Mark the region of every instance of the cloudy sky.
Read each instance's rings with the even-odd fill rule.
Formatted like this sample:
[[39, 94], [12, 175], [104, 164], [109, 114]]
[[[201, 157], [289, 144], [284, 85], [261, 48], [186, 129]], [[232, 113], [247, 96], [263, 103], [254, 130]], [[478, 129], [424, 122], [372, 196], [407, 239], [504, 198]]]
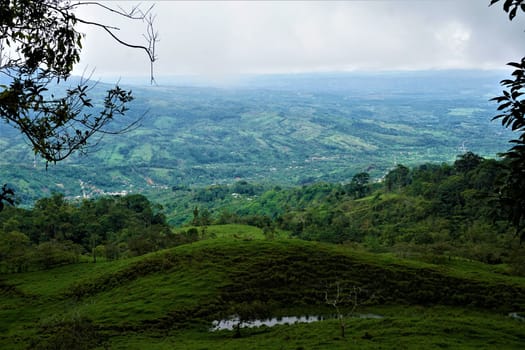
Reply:
[[[287, 2], [283, 1], [235, 1], [229, 2], [207, 1], [157, 1], [153, 10], [160, 41], [157, 45], [158, 60], [155, 65], [155, 76], [195, 75], [213, 79], [219, 79], [240, 74], [291, 73], [302, 72], [365, 70], [407, 70], [465, 68], [500, 69], [507, 61], [520, 59], [525, 53], [525, 15], [511, 23], [499, 5], [488, 8], [489, 0], [362, 0], [358, 1]], [[82, 26], [80, 30], [86, 33], [81, 63], [76, 67], [76, 73], [95, 68], [95, 77], [114, 76], [147, 76], [149, 72], [148, 59], [142, 51], [121, 47], [103, 31], [94, 27]], [[119, 35], [128, 42], [142, 44], [145, 27], [141, 22], [123, 21], [94, 7], [83, 6], [76, 14], [82, 18], [120, 27]], [[105, 2], [112, 6], [119, 4], [127, 9], [137, 3], [129, 2]], [[142, 7], [146, 8], [154, 3], [142, 1]]]

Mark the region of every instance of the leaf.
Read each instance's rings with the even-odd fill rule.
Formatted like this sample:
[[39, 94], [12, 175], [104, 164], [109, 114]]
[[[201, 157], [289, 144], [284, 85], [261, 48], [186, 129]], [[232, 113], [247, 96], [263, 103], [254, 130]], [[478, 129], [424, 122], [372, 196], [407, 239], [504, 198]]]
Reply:
[[517, 68], [521, 69], [522, 68], [522, 64], [520, 63], [514, 62], [510, 62], [505, 65], [507, 65]]
[[495, 97], [489, 100], [492, 101], [497, 101], [495, 102], [500, 103], [504, 101], [508, 101], [509, 99], [508, 97], [502, 96], [497, 96], [499, 97]]
[[506, 79], [503, 80], [499, 83], [502, 85], [512, 85], [514, 84], [514, 80]]
[[505, 12], [509, 12], [510, 6], [512, 5], [513, 1], [514, 0], [505, 0], [503, 7], [503, 8]]
[[502, 110], [508, 107], [513, 103], [511, 102], [507, 102], [502, 104], [497, 108], [498, 112], [500, 110]]
[[509, 15], [509, 19], [512, 21], [516, 15], [517, 11], [517, 7], [515, 7], [510, 11]]
[[510, 128], [514, 131], [518, 130], [522, 125], [518, 120], [515, 120], [512, 125], [512, 128]]

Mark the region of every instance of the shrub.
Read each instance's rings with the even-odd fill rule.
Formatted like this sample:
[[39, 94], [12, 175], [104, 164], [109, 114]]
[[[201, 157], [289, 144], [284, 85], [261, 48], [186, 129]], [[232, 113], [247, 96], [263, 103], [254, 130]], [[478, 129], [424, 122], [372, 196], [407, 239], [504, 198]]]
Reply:
[[76, 313], [63, 317], [53, 318], [42, 324], [39, 338], [33, 340], [32, 349], [39, 350], [87, 350], [92, 349], [101, 344], [103, 340], [92, 321], [85, 317]]

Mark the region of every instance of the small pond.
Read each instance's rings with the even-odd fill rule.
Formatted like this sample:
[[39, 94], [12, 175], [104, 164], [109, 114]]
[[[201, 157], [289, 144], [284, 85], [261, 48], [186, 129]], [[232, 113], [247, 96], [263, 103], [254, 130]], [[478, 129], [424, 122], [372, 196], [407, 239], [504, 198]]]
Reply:
[[[285, 316], [281, 317], [277, 317], [265, 319], [259, 319], [247, 321], [241, 323], [241, 328], [249, 328], [265, 326], [270, 327], [278, 325], [283, 325], [287, 324], [290, 325], [298, 323], [309, 323], [321, 321], [327, 319], [333, 319], [337, 316]], [[239, 322], [239, 317], [230, 317], [232, 318], [213, 321], [210, 331], [231, 330], [235, 329]], [[353, 317], [360, 318], [369, 318], [378, 319], [383, 318], [383, 316], [374, 314], [357, 314]]]

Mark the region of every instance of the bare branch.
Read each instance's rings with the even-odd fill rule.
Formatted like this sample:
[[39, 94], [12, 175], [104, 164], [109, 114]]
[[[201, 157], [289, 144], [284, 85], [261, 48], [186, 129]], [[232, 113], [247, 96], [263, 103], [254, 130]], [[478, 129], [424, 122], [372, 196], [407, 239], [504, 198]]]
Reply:
[[137, 49], [141, 49], [145, 51], [149, 57], [150, 61], [154, 62], [155, 61], [155, 57], [153, 56], [152, 52], [150, 52], [149, 48], [141, 45], [136, 45], [128, 43], [120, 39], [117, 35], [112, 32], [110, 27], [106, 25], [105, 25], [95, 22], [84, 20], [77, 18], [77, 21], [82, 23], [99, 27], [103, 29], [115, 40], [120, 44], [124, 46]]
[[117, 11], [115, 8], [105, 5], [95, 1], [86, 1], [84, 2], [80, 2], [70, 5], [70, 8], [74, 8], [85, 5], [92, 6], [98, 6], [106, 10], [117, 14], [121, 16], [126, 17], [130, 19], [143, 20], [149, 14], [150, 14], [152, 9], [154, 8], [155, 4], [151, 5], [146, 11], [142, 11], [140, 3], [135, 6], [131, 8], [131, 10], [127, 12], [123, 8], [119, 6]]
[[156, 52], [156, 44], [159, 40], [158, 33], [155, 29], [154, 24], [156, 17], [151, 12], [154, 7], [154, 4], [149, 7], [146, 11], [143, 11], [140, 4], [132, 7], [130, 11], [126, 11], [120, 7], [118, 10], [109, 6], [107, 6], [98, 2], [81, 2], [70, 5], [71, 9], [83, 5], [93, 5], [98, 6], [108, 11], [133, 20], [140, 20], [146, 23], [146, 32], [143, 36], [147, 44], [143, 45], [133, 44], [122, 39], [114, 32], [120, 30], [120, 28], [113, 26], [80, 18], [75, 18], [75, 20], [81, 23], [101, 28], [120, 44], [130, 48], [142, 50], [147, 53], [150, 63], [150, 78], [151, 84], [155, 84], [154, 71], [154, 63], [157, 59]]

